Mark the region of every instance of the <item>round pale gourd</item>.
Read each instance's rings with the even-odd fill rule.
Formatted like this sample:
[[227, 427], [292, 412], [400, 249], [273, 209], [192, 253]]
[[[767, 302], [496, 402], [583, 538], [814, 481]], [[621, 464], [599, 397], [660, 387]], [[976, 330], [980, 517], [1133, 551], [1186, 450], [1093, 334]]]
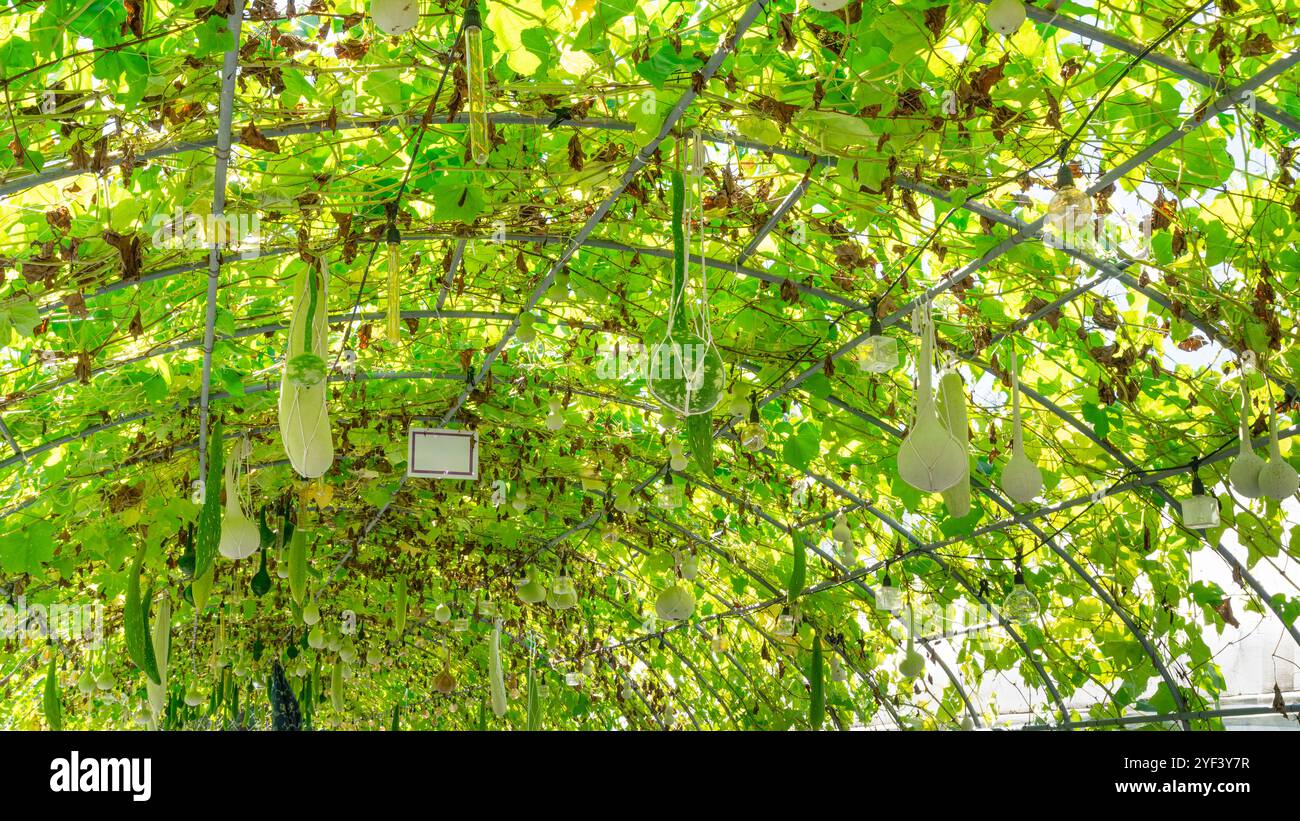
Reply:
[[520, 599], [525, 602], [531, 604], [537, 604], [546, 600], [547, 596], [547, 592], [545, 586], [536, 578], [530, 574], [526, 581], [517, 587], [517, 593]]
[[656, 613], [659, 618], [668, 621], [679, 621], [688, 618], [693, 612], [695, 605], [695, 599], [693, 593], [685, 585], [675, 584], [661, 593], [656, 602], [655, 607]]
[[1026, 504], [1032, 501], [1041, 493], [1043, 482], [1040, 469], [1024, 454], [1023, 450], [1013, 450], [1012, 455], [1003, 469], [1001, 480], [1001, 488], [1008, 497], [1017, 503]]
[[310, 601], [303, 607], [302, 614], [303, 621], [306, 625], [311, 626], [315, 625], [320, 621], [321, 617], [319, 607], [315, 601]]
[[1300, 487], [1300, 477], [1294, 467], [1284, 460], [1280, 453], [1277, 431], [1277, 413], [1274, 407], [1270, 419], [1270, 459], [1260, 472], [1258, 481], [1261, 492], [1264, 496], [1280, 501], [1294, 495]]
[[559, 611], [570, 609], [576, 605], [578, 601], [578, 596], [576, 592], [571, 593], [557, 594], [552, 590], [547, 595], [546, 599], [547, 605], [554, 610]]
[[376, 27], [385, 33], [394, 36], [399, 36], [410, 30], [418, 23], [419, 13], [419, 0], [372, 0], [370, 7], [370, 13]]
[[[229, 559], [236, 560], [244, 559], [256, 552], [260, 545], [260, 532], [256, 524], [246, 517], [240, 506], [235, 478], [237, 459], [233, 450], [225, 468], [226, 508], [222, 521], [219, 548], [221, 555]], [[236, 448], [241, 446], [236, 442]]]
[[966, 475], [967, 461], [960, 444], [940, 422], [936, 412], [931, 380], [931, 363], [933, 344], [931, 320], [927, 316], [923, 324], [921, 352], [918, 361], [919, 386], [917, 393], [916, 422], [899, 448], [897, 459], [900, 476], [910, 485], [925, 492], [941, 492], [958, 483]]
[[852, 532], [843, 513], [836, 515], [835, 523], [832, 530], [832, 536], [837, 542], [846, 543], [852, 539]]
[[681, 416], [690, 416], [709, 412], [721, 402], [726, 382], [725, 365], [714, 344], [689, 331], [679, 331], [668, 334], [658, 345], [652, 346], [646, 382], [649, 392], [666, 408]]
[[84, 695], [89, 695], [96, 690], [96, 680], [91, 670], [88, 666], [77, 679], [77, 689]]
[[987, 16], [987, 22], [988, 28], [1005, 36], [1009, 36], [1015, 33], [1026, 20], [1026, 10], [1022, 0], [993, 0], [989, 5]]

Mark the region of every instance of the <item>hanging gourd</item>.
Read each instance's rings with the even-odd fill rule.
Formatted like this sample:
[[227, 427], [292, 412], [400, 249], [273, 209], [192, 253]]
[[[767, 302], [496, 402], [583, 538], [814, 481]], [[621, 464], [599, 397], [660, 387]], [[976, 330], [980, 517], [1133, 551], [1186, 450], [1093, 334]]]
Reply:
[[395, 635], [400, 636], [404, 633], [407, 620], [408, 600], [407, 579], [403, 575], [397, 581], [394, 599], [393, 630]]
[[302, 607], [306, 593], [307, 561], [307, 541], [306, 532], [300, 528], [295, 528], [290, 538], [289, 555], [289, 573], [288, 577], [292, 601]]
[[1266, 465], [1265, 461], [1255, 453], [1249, 431], [1249, 418], [1252, 410], [1246, 368], [1244, 364], [1240, 371], [1242, 402], [1238, 428], [1239, 434], [1239, 454], [1233, 461], [1229, 469], [1229, 481], [1232, 488], [1239, 494], [1247, 498], [1257, 498], [1261, 496], [1260, 475]]
[[[710, 327], [707, 267], [701, 264], [696, 310], [692, 311], [687, 287], [688, 271], [688, 246], [684, 231], [685, 187], [682, 172], [674, 170], [671, 174], [672, 188], [672, 231], [674, 251], [665, 333], [660, 343], [652, 347], [646, 387], [665, 408], [685, 417], [709, 413], [721, 400], [725, 387], [724, 364], [713, 340]], [[693, 191], [697, 175], [693, 173]], [[703, 162], [693, 162], [697, 169]], [[702, 204], [699, 217], [703, 223]]]
[[848, 542], [852, 540], [852, 532], [844, 512], [841, 511], [836, 514], [832, 531], [832, 536], [837, 542], [844, 543]]
[[564, 427], [565, 421], [562, 412], [562, 404], [560, 399], [553, 398], [548, 401], [548, 414], [545, 420], [545, 424], [548, 430], [553, 431], [557, 431]]
[[316, 478], [324, 474], [332, 464], [334, 455], [326, 401], [328, 384], [325, 361], [327, 350], [327, 273], [322, 259], [314, 265], [308, 264], [295, 280], [293, 312], [290, 323], [286, 360], [281, 380], [278, 413], [279, 425], [287, 456], [294, 470], [305, 478]]
[[907, 640], [904, 658], [899, 667], [899, 672], [907, 679], [914, 679], [918, 677], [924, 672], [925, 664], [924, 658], [915, 648], [915, 624], [914, 611], [909, 607], [908, 613]]
[[546, 587], [530, 567], [526, 572], [524, 578], [517, 584], [516, 591], [521, 600], [529, 604], [537, 604], [545, 601], [547, 594]]
[[677, 583], [664, 590], [656, 600], [655, 609], [658, 618], [668, 621], [680, 621], [686, 619], [693, 613], [695, 605], [695, 599], [691, 590], [685, 585]]
[[1022, 0], [992, 0], [989, 5], [987, 16], [987, 25], [989, 29], [1005, 36], [1009, 36], [1015, 33], [1026, 20], [1026, 10]]
[[334, 664], [331, 676], [330, 689], [331, 705], [336, 712], [342, 712], [345, 706], [344, 693], [344, 662], [340, 658]]
[[675, 472], [679, 472], [685, 470], [688, 463], [683, 451], [683, 446], [679, 441], [673, 440], [668, 443], [668, 449], [670, 456], [670, 469]]
[[393, 36], [399, 36], [410, 30], [418, 23], [419, 13], [419, 0], [372, 0], [370, 7], [370, 15], [376, 27], [386, 34]]
[[1008, 497], [1017, 503], [1026, 504], [1036, 498], [1042, 489], [1043, 483], [1040, 469], [1025, 454], [1023, 444], [1023, 432], [1020, 409], [1020, 391], [1018, 375], [1018, 363], [1014, 343], [1011, 347], [1012, 419], [1012, 454], [1002, 472], [1001, 487]]
[[503, 670], [500, 650], [501, 620], [497, 619], [494, 623], [494, 627], [491, 635], [489, 649], [489, 671], [491, 704], [494, 715], [498, 717], [504, 716], [508, 708], [508, 702], [503, 677]]
[[152, 637], [151, 638], [156, 667], [159, 674], [158, 683], [146, 678], [146, 691], [153, 725], [159, 724], [163, 720], [166, 703], [170, 646], [171, 610], [171, 599], [164, 591], [154, 617]]
[[50, 658], [46, 673], [42, 695], [42, 705], [47, 724], [52, 731], [61, 731], [63, 727], [61, 692], [59, 687], [57, 661], [58, 657], [57, 648], [50, 646]]
[[570, 609], [578, 604], [578, 595], [573, 580], [562, 567], [560, 573], [555, 576], [551, 589], [546, 599], [548, 606], [555, 610], [560, 611]]
[[433, 687], [436, 692], [445, 695], [450, 694], [455, 688], [455, 680], [450, 669], [450, 646], [445, 649], [444, 664], [442, 669], [433, 681]]
[[1281, 456], [1279, 447], [1277, 409], [1275, 404], [1270, 401], [1270, 440], [1269, 444], [1270, 458], [1259, 474], [1259, 487], [1264, 496], [1279, 501], [1289, 498], [1300, 489], [1300, 477], [1295, 469]]
[[241, 468], [246, 461], [247, 442], [241, 439], [235, 442], [225, 466], [226, 509], [222, 519], [219, 551], [226, 559], [239, 560], [246, 558], [258, 550], [261, 542], [261, 533], [256, 524], [244, 514], [240, 498], [238, 476]]
[[957, 483], [942, 492], [946, 510], [950, 516], [959, 518], [968, 515], [971, 510], [971, 499], [969, 461], [969, 430], [964, 387], [961, 377], [953, 367], [949, 367], [940, 379], [939, 396], [940, 421], [959, 444], [963, 454], [963, 475]]
[[922, 341], [917, 363], [918, 377], [915, 418], [911, 429], [899, 448], [897, 460], [900, 477], [916, 489], [928, 492], [941, 492], [960, 482], [968, 469], [966, 456], [960, 443], [940, 421], [936, 411], [935, 398], [932, 386], [932, 364], [934, 344], [933, 321], [927, 308], [917, 308], [916, 316]]

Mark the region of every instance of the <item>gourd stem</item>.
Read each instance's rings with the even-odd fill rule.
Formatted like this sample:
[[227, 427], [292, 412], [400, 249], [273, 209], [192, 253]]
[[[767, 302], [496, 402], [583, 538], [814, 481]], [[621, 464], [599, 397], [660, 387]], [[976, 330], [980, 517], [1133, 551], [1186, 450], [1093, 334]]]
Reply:
[[1013, 454], [1023, 454], [1023, 438], [1020, 405], [1020, 391], [1018, 375], [1018, 360], [1013, 339], [1010, 345], [1011, 355], [1012, 408], [1013, 412]]
[[917, 364], [918, 374], [917, 418], [918, 422], [922, 416], [922, 409], [932, 407], [933, 403], [931, 369], [934, 342], [932, 318], [928, 306], [921, 310], [921, 349]]
[[1240, 453], [1244, 454], [1253, 449], [1250, 443], [1249, 430], [1247, 421], [1250, 409], [1250, 401], [1249, 388], [1245, 371], [1241, 370], [1241, 379], [1242, 406], [1239, 424]]

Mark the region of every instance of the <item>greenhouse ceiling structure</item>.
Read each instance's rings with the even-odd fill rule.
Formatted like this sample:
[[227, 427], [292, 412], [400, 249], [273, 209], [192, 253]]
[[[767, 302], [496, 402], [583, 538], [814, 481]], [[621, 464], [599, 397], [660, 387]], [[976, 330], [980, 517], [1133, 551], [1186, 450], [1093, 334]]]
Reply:
[[[0, 727], [28, 729], [685, 729], [1222, 728], [1230, 682], [1217, 648], [1264, 624], [1281, 638], [1263, 665], [1292, 681], [1300, 629], [1296, 306], [1300, 305], [1300, 5], [1292, 0], [1112, 3], [910, 0], [718, 0], [0, 0], [0, 595]], [[1278, 684], [1272, 710], [1297, 708]]]

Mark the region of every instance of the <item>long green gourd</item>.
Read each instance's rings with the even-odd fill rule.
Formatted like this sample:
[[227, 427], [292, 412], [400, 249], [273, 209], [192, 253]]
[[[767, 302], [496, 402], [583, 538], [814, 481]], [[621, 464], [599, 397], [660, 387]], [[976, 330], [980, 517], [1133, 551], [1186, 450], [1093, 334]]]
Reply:
[[806, 547], [800, 535], [792, 531], [791, 536], [793, 559], [793, 564], [788, 584], [788, 599], [793, 602], [803, 590], [806, 582]]
[[940, 379], [939, 392], [939, 417], [941, 422], [961, 447], [966, 466], [962, 479], [941, 493], [949, 516], [962, 518], [971, 512], [971, 498], [969, 456], [969, 429], [964, 389], [960, 375], [950, 370]]
[[811, 729], [818, 730], [823, 726], [825, 715], [825, 701], [823, 671], [823, 654], [820, 634], [814, 634], [813, 650], [808, 672], [810, 687], [809, 723]]
[[[198, 579], [206, 575], [212, 567], [219, 548], [221, 533], [222, 507], [220, 498], [223, 485], [223, 471], [222, 425], [219, 420], [214, 422], [208, 441], [208, 459], [204, 501], [199, 514], [195, 542], [195, 565], [193, 578]], [[196, 609], [201, 609], [196, 596]]]
[[289, 560], [289, 582], [292, 599], [300, 608], [303, 604], [306, 593], [306, 556], [307, 552], [306, 533], [301, 529], [296, 527], [290, 539]]
[[537, 731], [541, 729], [541, 716], [540, 697], [536, 681], [535, 669], [530, 659], [527, 675], [527, 702], [526, 731]]
[[[686, 271], [684, 224], [684, 178], [680, 171], [671, 171], [672, 208], [673, 265], [670, 284], [671, 304], [677, 305], [678, 309], [673, 317], [672, 336], [687, 329], [685, 322], [686, 310], [681, 304], [685, 289]], [[692, 458], [698, 470], [707, 477], [715, 476], [715, 465], [713, 455], [713, 433], [711, 412], [687, 416], [685, 422], [688, 443]]]
[[60, 692], [58, 683], [57, 652], [51, 647], [51, 655], [43, 688], [42, 703], [44, 714], [49, 728], [54, 731], [61, 731], [63, 727]]
[[147, 544], [142, 542], [136, 557], [128, 573], [123, 621], [126, 648], [129, 659], [154, 683], [161, 684], [149, 629], [149, 598], [142, 598], [140, 589], [141, 575]]
[[490, 691], [492, 710], [495, 716], [499, 718], [506, 714], [508, 707], [508, 701], [503, 678], [503, 668], [500, 651], [500, 642], [501, 628], [499, 621], [495, 624], [490, 638], [489, 653], [489, 665]]

